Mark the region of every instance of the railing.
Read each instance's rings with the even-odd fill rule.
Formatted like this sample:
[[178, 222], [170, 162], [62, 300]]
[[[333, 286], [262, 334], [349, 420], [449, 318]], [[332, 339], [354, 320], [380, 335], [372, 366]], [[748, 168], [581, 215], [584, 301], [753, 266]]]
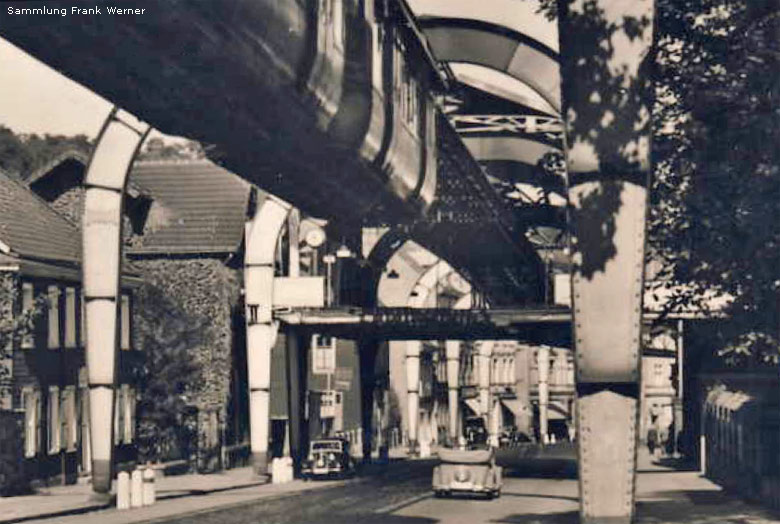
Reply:
[[776, 401], [741, 392], [728, 390], [723, 386], [709, 391], [703, 407], [702, 418], [702, 445], [703, 465], [706, 476], [727, 488], [739, 492], [747, 498], [758, 500], [776, 509], [780, 509], [780, 415]]

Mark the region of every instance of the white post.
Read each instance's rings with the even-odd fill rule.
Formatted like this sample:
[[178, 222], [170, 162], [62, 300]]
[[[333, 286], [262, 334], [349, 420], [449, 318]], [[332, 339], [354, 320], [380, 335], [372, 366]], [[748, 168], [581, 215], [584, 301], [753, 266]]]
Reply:
[[124, 471], [117, 474], [117, 510], [125, 510], [130, 508], [130, 474]]
[[143, 477], [140, 469], [136, 468], [132, 473], [130, 483], [131, 487], [130, 492], [130, 506], [133, 508], [138, 508], [143, 506]]
[[156, 499], [155, 484], [155, 473], [153, 469], [147, 466], [143, 471], [143, 506], [153, 505]]
[[419, 408], [420, 363], [420, 356], [422, 343], [419, 341], [406, 341], [406, 365], [408, 416], [408, 428], [409, 450], [410, 454], [414, 455], [417, 451], [418, 442]]
[[548, 437], [548, 413], [549, 393], [548, 384], [550, 348], [546, 346], [540, 346], [537, 353], [538, 377], [538, 391], [539, 413], [539, 425], [541, 438], [546, 444]]
[[86, 358], [89, 387], [90, 437], [92, 464], [92, 485], [95, 492], [105, 494], [110, 492], [112, 475], [114, 390], [116, 371], [118, 299], [121, 273], [122, 205], [127, 176], [138, 149], [151, 127], [116, 108], [110, 112], [100, 133], [85, 178], [85, 196], [82, 222], [83, 278], [86, 318]]
[[449, 442], [451, 446], [455, 447], [457, 445], [461, 431], [459, 425], [459, 397], [458, 393], [459, 383], [459, 372], [461, 341], [449, 340], [445, 342], [448, 391], [448, 421], [449, 425], [448, 430]]
[[259, 204], [255, 215], [245, 228], [245, 240], [246, 250], [244, 268], [246, 316], [247, 322], [247, 356], [250, 414], [250, 443], [255, 474], [265, 476], [268, 472], [268, 445], [270, 414], [271, 351], [276, 337], [277, 329], [272, 317], [274, 270], [274, 258], [278, 239], [289, 212], [289, 206], [268, 195], [263, 202]]
[[485, 421], [487, 429], [490, 427], [489, 418], [490, 420], [490, 396], [491, 374], [491, 363], [494, 341], [481, 341], [479, 349], [479, 381], [478, 383], [479, 387], [481, 415]]

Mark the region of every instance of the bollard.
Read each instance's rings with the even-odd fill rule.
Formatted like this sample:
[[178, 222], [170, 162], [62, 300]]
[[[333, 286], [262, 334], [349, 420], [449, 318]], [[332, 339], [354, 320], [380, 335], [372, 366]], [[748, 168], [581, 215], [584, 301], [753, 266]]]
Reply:
[[143, 506], [143, 481], [141, 469], [136, 469], [131, 473], [130, 488], [130, 506], [133, 508], [138, 508]]
[[273, 484], [280, 484], [290, 482], [293, 480], [294, 476], [292, 459], [289, 457], [282, 457], [280, 458], [273, 458], [271, 465], [271, 480]]
[[152, 467], [146, 467], [143, 471], [143, 489], [142, 502], [143, 506], [153, 505], [156, 499], [155, 486], [155, 473]]
[[123, 471], [118, 473], [117, 480], [117, 510], [125, 510], [130, 508], [130, 476], [127, 472]]

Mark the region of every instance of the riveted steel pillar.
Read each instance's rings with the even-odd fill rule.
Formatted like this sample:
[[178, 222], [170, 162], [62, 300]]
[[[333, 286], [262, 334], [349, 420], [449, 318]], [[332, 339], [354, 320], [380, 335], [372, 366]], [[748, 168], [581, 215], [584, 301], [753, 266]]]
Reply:
[[559, 3], [562, 85], [566, 138], [573, 271], [572, 288], [577, 385], [577, 413], [581, 503], [580, 515], [583, 523], [630, 523], [634, 508], [637, 430], [640, 394], [640, 330], [642, 310], [646, 203], [649, 178], [650, 86], [645, 59], [652, 43], [654, 0], [575, 0]]
[[514, 362], [515, 370], [515, 392], [519, 407], [518, 411], [515, 415], [515, 422], [518, 432], [529, 436], [533, 434], [531, 402], [530, 401], [530, 380], [529, 357], [532, 350], [530, 347], [523, 344], [518, 344], [515, 354]]
[[459, 442], [461, 431], [459, 425], [459, 397], [458, 393], [459, 385], [459, 372], [461, 341], [449, 340], [445, 342], [446, 365], [448, 389], [448, 436], [450, 445], [454, 447]]
[[247, 328], [247, 356], [250, 420], [250, 439], [253, 467], [256, 474], [263, 475], [268, 474], [268, 439], [269, 435], [271, 350], [276, 338], [278, 326], [274, 324], [272, 316], [275, 250], [278, 244], [278, 239], [290, 209], [288, 205], [268, 195], [258, 207], [254, 216], [245, 226], [245, 246], [244, 279]]
[[422, 342], [418, 341], [406, 341], [406, 371], [407, 387], [408, 429], [409, 452], [412, 456], [418, 452], [419, 405], [420, 371], [420, 357], [422, 346]]
[[307, 382], [307, 367], [308, 339], [292, 329], [285, 332], [286, 374], [288, 389], [288, 419], [290, 454], [293, 460], [294, 474], [300, 474], [301, 462], [305, 457], [307, 450], [307, 439], [305, 413]]
[[484, 420], [486, 429], [490, 428], [491, 407], [490, 396], [491, 374], [491, 363], [494, 341], [481, 341], [478, 354], [479, 358], [479, 364], [478, 368], [479, 376], [478, 385], [480, 405], [480, 414]]
[[83, 216], [83, 278], [86, 318], [86, 357], [89, 388], [90, 438], [92, 465], [92, 487], [96, 493], [107, 494], [111, 489], [113, 441], [112, 428], [116, 371], [118, 297], [120, 289], [123, 197], [128, 173], [139, 148], [150, 128], [127, 113], [113, 108], [98, 137], [97, 144], [89, 163], [85, 180], [85, 196]]

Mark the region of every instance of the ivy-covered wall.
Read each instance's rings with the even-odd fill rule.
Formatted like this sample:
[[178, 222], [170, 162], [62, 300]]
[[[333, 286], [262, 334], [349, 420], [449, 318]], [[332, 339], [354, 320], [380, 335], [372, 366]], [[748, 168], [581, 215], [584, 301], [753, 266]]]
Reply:
[[[154, 368], [155, 362], [170, 369], [148, 369], [148, 373], [163, 373], [173, 379], [187, 377], [179, 395], [181, 404], [197, 408], [198, 420], [187, 422], [198, 426], [190, 429], [199, 433], [198, 441], [200, 449], [215, 445], [215, 422], [226, 421], [227, 405], [229, 401], [233, 361], [233, 310], [239, 298], [240, 272], [225, 265], [224, 260], [216, 257], [145, 257], [132, 260], [133, 270], [139, 272], [144, 280], [134, 312], [134, 336], [139, 348], [147, 353], [147, 359]], [[169, 351], [172, 358], [186, 361], [178, 364], [152, 357], [149, 351]], [[170, 391], [159, 396], [172, 396]], [[154, 395], [152, 390], [142, 394]]]
[[17, 274], [9, 272], [0, 272], [0, 409], [12, 409], [12, 390], [11, 386], [13, 355], [13, 340], [17, 330], [14, 314], [16, 309], [18, 282]]

